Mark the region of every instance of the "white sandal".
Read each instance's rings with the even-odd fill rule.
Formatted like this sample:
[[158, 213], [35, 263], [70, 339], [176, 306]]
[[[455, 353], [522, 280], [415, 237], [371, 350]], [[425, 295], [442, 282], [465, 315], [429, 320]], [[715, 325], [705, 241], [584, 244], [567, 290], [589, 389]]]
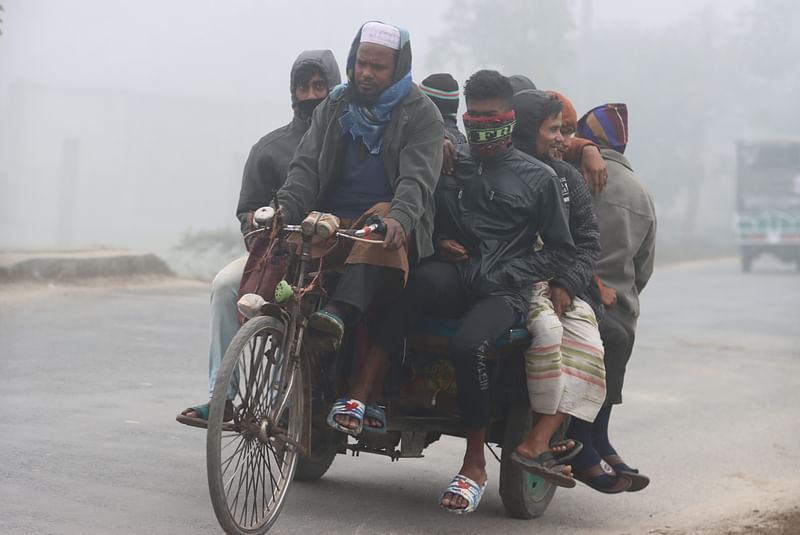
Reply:
[[[482, 485], [477, 484], [475, 481], [461, 474], [457, 474], [442, 494], [440, 498], [440, 506], [448, 512], [456, 514], [467, 514], [475, 511], [481, 500], [487, 486], [488, 480]], [[446, 507], [441, 503], [443, 498], [448, 493], [464, 498], [467, 502], [466, 508], [455, 509]]]

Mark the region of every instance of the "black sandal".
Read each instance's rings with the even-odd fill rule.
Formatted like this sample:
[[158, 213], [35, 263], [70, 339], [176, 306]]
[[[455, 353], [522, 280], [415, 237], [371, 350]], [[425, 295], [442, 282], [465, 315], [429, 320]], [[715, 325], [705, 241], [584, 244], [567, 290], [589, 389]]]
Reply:
[[[592, 466], [582, 470], [573, 470], [573, 475], [576, 480], [580, 481], [595, 490], [602, 493], [609, 494], [615, 494], [625, 492], [630, 488], [632, 481], [628, 476], [616, 472], [602, 460], [601, 463]], [[611, 485], [604, 484], [608, 479], [612, 481]], [[602, 465], [606, 465], [607, 471]]]
[[647, 487], [650, 482], [650, 477], [640, 473], [638, 469], [632, 468], [626, 464], [620, 456], [616, 454], [603, 457], [604, 461], [610, 465], [614, 470], [616, 472], [627, 477], [631, 480], [631, 486], [626, 490], [629, 492], [634, 492], [639, 491]]
[[553, 452], [553, 454], [558, 464], [566, 464], [577, 456], [583, 450], [583, 445], [580, 441], [573, 439], [564, 439], [550, 444], [551, 449], [562, 446], [569, 446], [570, 442], [574, 444], [572, 447], [567, 449], [564, 453], [560, 454]]
[[538, 476], [551, 483], [560, 487], [571, 488], [575, 487], [576, 483], [574, 478], [562, 472], [563, 464], [559, 463], [551, 451], [546, 451], [533, 458], [526, 457], [514, 451], [510, 455], [510, 459], [524, 470]]

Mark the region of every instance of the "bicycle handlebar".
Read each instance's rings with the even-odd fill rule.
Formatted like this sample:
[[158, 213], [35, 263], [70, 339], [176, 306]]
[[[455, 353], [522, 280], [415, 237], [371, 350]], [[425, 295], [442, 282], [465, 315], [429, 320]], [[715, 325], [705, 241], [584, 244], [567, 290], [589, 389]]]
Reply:
[[[386, 234], [386, 225], [381, 216], [376, 215], [372, 215], [365, 221], [365, 225], [360, 229], [340, 229], [335, 232], [336, 236], [368, 243], [382, 244], [384, 240], [376, 240], [367, 238], [372, 234]], [[245, 238], [260, 232], [270, 229], [275, 215], [275, 210], [270, 206], [260, 208], [254, 212], [253, 219], [253, 223], [256, 229], [244, 235]], [[302, 225], [283, 225], [282, 230], [289, 232], [296, 232], [303, 233]]]

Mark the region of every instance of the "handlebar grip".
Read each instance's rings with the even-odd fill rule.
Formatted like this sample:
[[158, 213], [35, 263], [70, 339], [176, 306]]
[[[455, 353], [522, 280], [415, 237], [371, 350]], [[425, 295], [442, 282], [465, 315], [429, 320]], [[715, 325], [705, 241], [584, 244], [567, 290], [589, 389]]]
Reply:
[[387, 230], [386, 225], [382, 216], [378, 215], [372, 215], [365, 221], [364, 226], [374, 226], [373, 232], [385, 235]]

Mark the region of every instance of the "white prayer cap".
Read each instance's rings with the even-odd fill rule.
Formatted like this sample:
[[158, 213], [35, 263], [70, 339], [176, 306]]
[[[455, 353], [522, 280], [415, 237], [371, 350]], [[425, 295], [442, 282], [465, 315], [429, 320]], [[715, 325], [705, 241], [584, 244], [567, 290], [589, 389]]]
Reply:
[[361, 32], [360, 43], [374, 43], [396, 50], [400, 50], [400, 30], [393, 26], [378, 22], [368, 22], [362, 28]]

